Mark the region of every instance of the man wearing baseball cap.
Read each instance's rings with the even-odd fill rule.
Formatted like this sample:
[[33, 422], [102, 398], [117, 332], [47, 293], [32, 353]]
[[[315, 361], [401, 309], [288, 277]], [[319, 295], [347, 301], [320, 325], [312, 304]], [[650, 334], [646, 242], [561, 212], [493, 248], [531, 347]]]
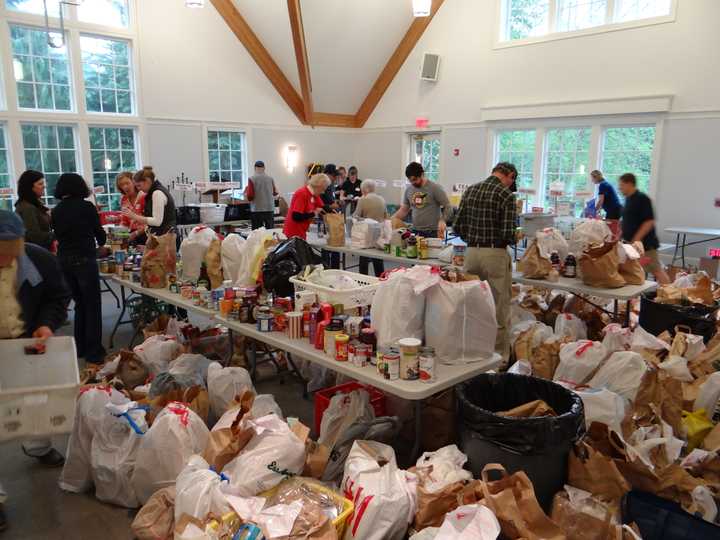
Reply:
[[249, 178], [245, 193], [246, 199], [251, 201], [251, 225], [253, 230], [264, 227], [268, 230], [274, 228], [274, 212], [275, 198], [278, 193], [273, 178], [265, 173], [265, 163], [259, 160], [254, 163], [255, 174]]
[[[0, 307], [0, 339], [14, 339], [24, 337], [34, 337], [42, 340], [52, 336], [55, 331], [66, 319], [70, 293], [62, 277], [62, 272], [55, 256], [43, 248], [24, 242], [25, 230], [22, 220], [14, 213], [0, 209]], [[45, 466], [54, 467], [63, 466], [64, 457], [51, 446], [51, 440], [25, 441], [22, 446], [23, 452]], [[3, 505], [7, 496], [0, 485], [0, 531], [6, 527]], [[23, 358], [2, 360], [20, 362]]]

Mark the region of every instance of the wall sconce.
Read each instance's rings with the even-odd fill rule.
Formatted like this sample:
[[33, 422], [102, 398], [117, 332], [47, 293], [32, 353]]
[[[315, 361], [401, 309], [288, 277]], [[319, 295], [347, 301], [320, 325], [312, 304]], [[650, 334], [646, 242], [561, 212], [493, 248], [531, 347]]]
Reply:
[[430, 15], [431, 10], [432, 0], [412, 0], [413, 12], [413, 17], [426, 17]]
[[288, 145], [286, 149], [286, 167], [289, 173], [294, 171], [298, 164], [298, 153], [297, 146], [293, 145]]

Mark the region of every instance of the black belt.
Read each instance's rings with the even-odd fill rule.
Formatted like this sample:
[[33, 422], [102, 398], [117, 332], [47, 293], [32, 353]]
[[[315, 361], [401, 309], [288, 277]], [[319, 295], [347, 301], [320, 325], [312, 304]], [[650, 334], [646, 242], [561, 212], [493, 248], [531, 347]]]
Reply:
[[468, 247], [475, 248], [494, 248], [503, 249], [507, 248], [510, 244], [506, 242], [501, 242], [495, 243], [489, 242], [491, 243], [484, 243], [468, 244]]

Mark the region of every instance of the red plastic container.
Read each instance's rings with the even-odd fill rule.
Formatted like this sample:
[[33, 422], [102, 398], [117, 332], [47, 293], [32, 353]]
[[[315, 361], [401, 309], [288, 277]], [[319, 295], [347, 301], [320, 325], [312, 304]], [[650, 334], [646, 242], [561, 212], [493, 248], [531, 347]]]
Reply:
[[314, 398], [315, 415], [314, 420], [316, 437], [319, 436], [322, 417], [325, 411], [329, 406], [331, 398], [338, 393], [346, 394], [358, 389], [364, 389], [369, 392], [370, 399], [370, 403], [374, 410], [376, 417], [385, 416], [385, 396], [383, 392], [371, 386], [352, 381], [333, 387], [323, 389], [316, 392]]

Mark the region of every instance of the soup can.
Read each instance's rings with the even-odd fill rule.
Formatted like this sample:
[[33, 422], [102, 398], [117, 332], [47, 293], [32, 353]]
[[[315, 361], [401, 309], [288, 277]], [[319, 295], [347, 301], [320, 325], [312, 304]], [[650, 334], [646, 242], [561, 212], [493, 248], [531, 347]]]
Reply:
[[349, 335], [340, 333], [335, 336], [335, 358], [337, 361], [348, 362], [348, 355]]
[[354, 366], [361, 367], [366, 367], [368, 364], [370, 355], [372, 354], [372, 347], [369, 345], [357, 342], [356, 341], [353, 359], [352, 361]]
[[287, 331], [289, 339], [299, 339], [303, 337], [303, 333], [302, 324], [303, 313], [299, 312], [289, 312], [286, 314], [287, 318]]
[[435, 349], [432, 347], [422, 347], [419, 352], [418, 360], [419, 370], [419, 379], [422, 381], [427, 383], [434, 382], [436, 377], [436, 362]]
[[420, 339], [414, 338], [405, 338], [398, 341], [400, 356], [400, 378], [406, 380], [415, 380], [419, 378], [418, 371], [418, 355], [421, 343]]
[[383, 355], [384, 378], [391, 380], [395, 380], [399, 379], [400, 371], [400, 351], [396, 348], [389, 348]]
[[463, 267], [465, 262], [465, 258], [466, 246], [462, 245], [453, 245], [452, 264], [458, 267]]

